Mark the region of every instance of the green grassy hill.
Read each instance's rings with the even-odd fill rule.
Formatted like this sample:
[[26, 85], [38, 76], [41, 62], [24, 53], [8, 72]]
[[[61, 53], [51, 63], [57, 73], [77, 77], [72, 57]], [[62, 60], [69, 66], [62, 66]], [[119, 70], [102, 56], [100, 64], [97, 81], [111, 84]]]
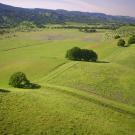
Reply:
[[[34, 32], [19, 32], [13, 37], [6, 37], [4, 36], [0, 38], [0, 134], [14, 134], [53, 135], [120, 135], [133, 135], [135, 132], [135, 88], [135, 54], [134, 56], [135, 49], [135, 45], [123, 48], [117, 46], [117, 40], [104, 40], [105, 30], [99, 31], [96, 33], [83, 33], [76, 30], [48, 29], [43, 29], [45, 30]], [[66, 50], [75, 46], [91, 49], [95, 50], [99, 55], [99, 59], [97, 63], [73, 61], [68, 61], [65, 57]], [[31, 81], [41, 85], [41, 89], [33, 90], [11, 88], [8, 84], [8, 80], [13, 72], [21, 71], [25, 73]]]

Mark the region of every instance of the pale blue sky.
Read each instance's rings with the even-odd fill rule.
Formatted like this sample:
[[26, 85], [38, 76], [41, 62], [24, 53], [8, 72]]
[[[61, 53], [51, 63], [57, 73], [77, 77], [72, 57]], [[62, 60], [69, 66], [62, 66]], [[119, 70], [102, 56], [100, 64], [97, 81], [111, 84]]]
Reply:
[[108, 14], [117, 15], [134, 16], [135, 18], [135, 0], [0, 0], [0, 3], [4, 3], [10, 5], [21, 7], [30, 8], [40, 8], [55, 9], [59, 9], [74, 10], [78, 11], [95, 12], [100, 12]]

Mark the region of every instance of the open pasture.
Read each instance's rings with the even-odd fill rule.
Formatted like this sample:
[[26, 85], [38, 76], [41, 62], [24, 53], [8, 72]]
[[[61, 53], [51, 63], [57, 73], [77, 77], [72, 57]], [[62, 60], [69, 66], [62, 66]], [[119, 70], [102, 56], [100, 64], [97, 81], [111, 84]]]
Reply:
[[[77, 30], [61, 29], [42, 29], [41, 31], [29, 32], [19, 32], [15, 33], [16, 36], [8, 38], [0, 37], [0, 118], [0, 134], [4, 135], [6, 134], [45, 135], [122, 135], [134, 135], [135, 131], [135, 97], [134, 99], [135, 91], [135, 45], [123, 48], [117, 46], [117, 40], [113, 39], [104, 39], [104, 36], [107, 30], [102, 30], [95, 33], [84, 33]], [[65, 58], [66, 50], [76, 46], [83, 48], [91, 49], [97, 52], [99, 58], [97, 62], [92, 62], [70, 61]], [[12, 73], [20, 71], [24, 72], [31, 81], [32, 82], [41, 85], [41, 89], [22, 89], [12, 88], [8, 85], [8, 81]]]

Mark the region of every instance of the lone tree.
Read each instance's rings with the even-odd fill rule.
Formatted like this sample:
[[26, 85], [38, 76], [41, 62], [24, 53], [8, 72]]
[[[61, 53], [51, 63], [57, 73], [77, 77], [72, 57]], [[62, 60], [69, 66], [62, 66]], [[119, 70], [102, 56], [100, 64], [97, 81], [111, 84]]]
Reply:
[[9, 81], [9, 85], [10, 85], [16, 88], [26, 88], [30, 83], [30, 82], [27, 78], [25, 74], [21, 72], [17, 72], [15, 73], [10, 77]]
[[126, 44], [125, 40], [121, 39], [120, 38], [117, 44], [118, 46], [125, 47], [125, 42]]
[[135, 44], [135, 35], [134, 35], [130, 37], [128, 41], [128, 44]]
[[80, 49], [79, 47], [75, 47], [67, 51], [66, 55], [66, 59], [67, 58], [71, 60], [75, 60], [90, 61], [97, 61], [98, 57], [96, 53], [97, 52], [95, 52], [92, 50], [84, 49]]

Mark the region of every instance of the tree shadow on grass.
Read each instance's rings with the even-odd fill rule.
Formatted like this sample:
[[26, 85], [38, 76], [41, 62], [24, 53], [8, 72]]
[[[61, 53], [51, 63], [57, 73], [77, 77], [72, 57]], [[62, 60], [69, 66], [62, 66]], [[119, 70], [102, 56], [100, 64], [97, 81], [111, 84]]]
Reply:
[[84, 62], [97, 63], [109, 63], [111, 62], [103, 61], [82, 61], [80, 62]]
[[10, 91], [4, 89], [0, 89], [0, 93], [9, 93]]
[[100, 61], [96, 60], [98, 61], [90, 60], [76, 60], [72, 59], [71, 61], [73, 61], [83, 62], [87, 62], [100, 63], [111, 63], [107, 61]]
[[38, 84], [32, 83], [30, 83], [26, 85], [22, 85], [21, 88], [24, 89], [40, 89], [42, 87]]
[[109, 63], [111, 62], [103, 61], [97, 61], [94, 63]]

